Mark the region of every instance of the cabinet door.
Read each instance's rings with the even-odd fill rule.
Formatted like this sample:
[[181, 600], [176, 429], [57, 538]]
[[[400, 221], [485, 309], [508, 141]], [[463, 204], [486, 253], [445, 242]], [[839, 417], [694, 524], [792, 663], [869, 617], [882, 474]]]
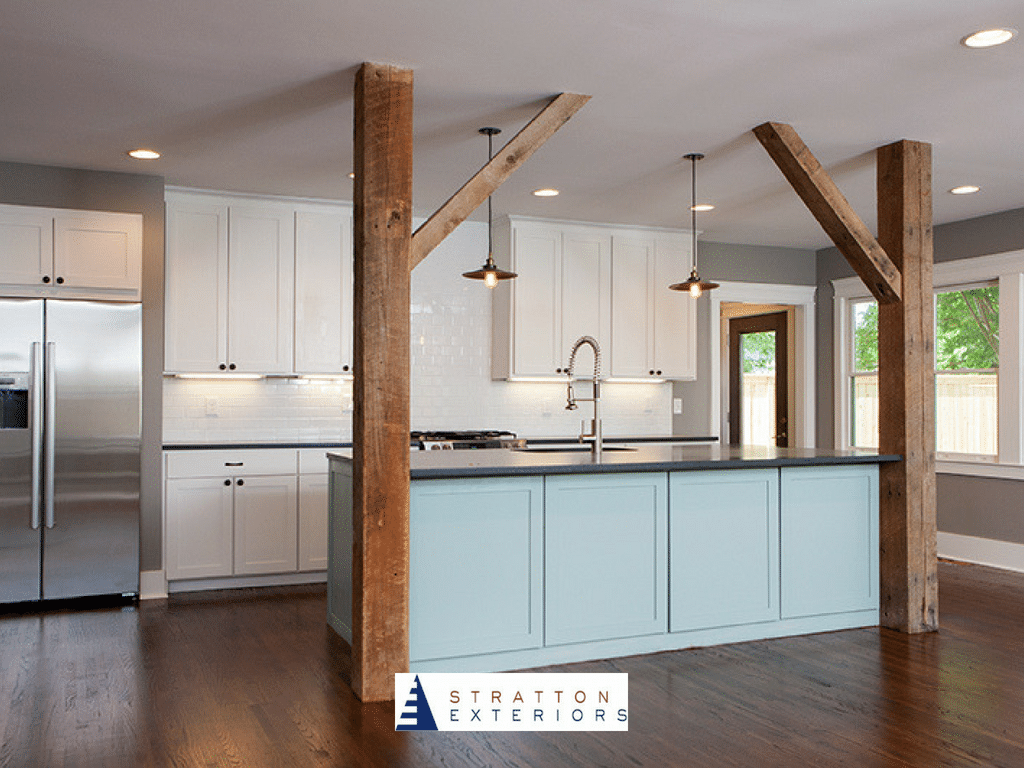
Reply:
[[190, 579], [232, 575], [232, 486], [229, 478], [182, 478], [166, 480], [166, 570], [168, 579]]
[[221, 364], [227, 364], [228, 209], [226, 205], [207, 201], [194, 201], [168, 197], [166, 220], [165, 309], [165, 370], [171, 372], [217, 372]]
[[416, 481], [411, 486], [409, 631], [411, 661], [541, 647], [542, 638], [543, 479], [538, 477]]
[[292, 366], [292, 352], [294, 281], [294, 210], [283, 205], [249, 205], [232, 205], [229, 213], [228, 365], [239, 372], [274, 373], [290, 372]]
[[295, 372], [300, 373], [342, 373], [351, 371], [352, 353], [352, 279], [351, 216], [347, 208], [336, 212], [297, 211], [295, 225]]
[[[37, 287], [53, 284], [53, 216], [50, 210], [19, 206], [0, 206], [0, 284]], [[44, 277], [49, 281], [44, 283]]]
[[305, 571], [326, 570], [328, 554], [328, 518], [329, 474], [317, 474], [300, 476], [298, 498], [298, 570]]
[[667, 475], [658, 473], [628, 474], [611, 473], [574, 476], [548, 476], [545, 481], [545, 643], [553, 645], [665, 633], [668, 627], [667, 522]]
[[522, 376], [555, 376], [566, 361], [561, 359], [561, 341], [562, 337], [560, 301], [561, 283], [561, 233], [556, 227], [518, 224], [513, 226], [513, 270], [519, 275], [511, 287], [513, 308], [512, 357], [511, 374]]
[[660, 370], [663, 378], [678, 380], [692, 380], [696, 378], [696, 301], [688, 293], [668, 290], [668, 285], [682, 281], [687, 275], [690, 247], [684, 236], [662, 234], [657, 237], [654, 270], [654, 278], [651, 290], [654, 305], [653, 330], [654, 369]]
[[879, 608], [878, 465], [862, 465], [849, 467], [833, 467], [783, 468], [781, 476], [781, 514], [782, 536], [781, 561], [781, 607], [782, 619]]
[[295, 476], [254, 476], [234, 479], [234, 536], [235, 544], [234, 571], [236, 575], [274, 573], [295, 571], [297, 566], [297, 482]]
[[66, 213], [57, 212], [54, 225], [54, 262], [55, 282], [68, 288], [107, 289], [126, 292], [133, 297], [139, 297], [141, 287], [142, 215], [99, 212], [91, 213], [84, 212]]
[[[563, 233], [562, 244], [560, 313], [562, 333], [559, 357], [562, 365], [566, 365], [573, 345], [578, 338], [587, 335], [595, 337], [604, 352], [609, 349], [611, 323], [610, 319], [611, 237], [604, 233], [568, 228]], [[578, 365], [575, 370], [588, 375], [592, 368]], [[608, 362], [602, 362], [602, 375], [606, 375]]]
[[777, 620], [779, 615], [779, 482], [777, 469], [677, 472], [670, 475], [670, 556], [671, 632]]
[[651, 291], [655, 251], [654, 239], [616, 235], [612, 242], [612, 282], [610, 374], [617, 377], [657, 377], [652, 348], [653, 298]]

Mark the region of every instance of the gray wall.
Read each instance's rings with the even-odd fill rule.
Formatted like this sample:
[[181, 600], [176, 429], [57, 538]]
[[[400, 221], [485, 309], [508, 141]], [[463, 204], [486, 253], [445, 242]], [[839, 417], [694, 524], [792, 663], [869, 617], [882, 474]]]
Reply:
[[138, 213], [144, 217], [142, 278], [143, 284], [143, 386], [142, 409], [142, 500], [140, 561], [142, 570], [156, 570], [162, 568], [161, 460], [163, 341], [164, 181], [162, 177], [150, 175], [101, 172], [5, 162], [0, 161], [0, 203], [41, 206], [46, 207]]
[[[1024, 543], [1024, 516], [1020, 499], [1024, 498], [1024, 482], [941, 474], [938, 480], [938, 519], [940, 531]], [[854, 272], [835, 247], [817, 252], [817, 317], [816, 330], [818, 366], [817, 383], [818, 418], [817, 439], [819, 447], [833, 445], [834, 423], [833, 349], [833, 291], [830, 283], [832, 279], [853, 276]], [[1024, 249], [1024, 208], [937, 226], [934, 230], [934, 255], [936, 263]]]
[[[698, 263], [700, 275], [705, 279], [716, 281], [810, 285], [815, 285], [815, 252], [810, 250], [763, 246], [737, 245], [701, 241], [698, 246]], [[673, 433], [679, 435], [711, 435], [711, 414], [709, 409], [713, 401], [709, 374], [711, 362], [708, 341], [710, 334], [710, 297], [706, 295], [697, 300], [697, 380], [693, 382], [674, 382], [673, 397], [683, 399], [683, 414], [673, 416]]]

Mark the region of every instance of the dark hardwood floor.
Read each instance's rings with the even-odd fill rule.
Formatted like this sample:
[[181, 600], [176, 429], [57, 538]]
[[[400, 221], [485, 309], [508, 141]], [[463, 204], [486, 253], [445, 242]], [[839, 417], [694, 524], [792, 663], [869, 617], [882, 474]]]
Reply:
[[941, 633], [916, 636], [866, 629], [573, 665], [575, 671], [624, 671], [630, 674], [630, 729], [628, 733], [395, 733], [392, 705], [360, 705], [347, 686], [347, 645], [326, 628], [324, 588], [310, 587], [195, 593], [131, 607], [0, 615], [1, 766], [23, 768], [163, 766], [194, 767], [411, 766], [672, 766], [729, 767], [1024, 766], [1024, 575], [943, 562], [940, 567]]

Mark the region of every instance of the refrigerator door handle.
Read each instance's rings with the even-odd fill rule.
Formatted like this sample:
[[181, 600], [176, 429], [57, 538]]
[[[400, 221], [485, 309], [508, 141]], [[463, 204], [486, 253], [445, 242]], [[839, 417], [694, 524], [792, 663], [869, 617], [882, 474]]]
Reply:
[[41, 524], [42, 455], [43, 435], [43, 371], [42, 346], [40, 342], [32, 342], [31, 347], [31, 395], [32, 399], [31, 424], [31, 475], [32, 479], [31, 494], [31, 529], [38, 530]]
[[47, 528], [53, 528], [55, 524], [54, 516], [55, 424], [56, 399], [55, 356], [55, 342], [46, 342], [45, 378], [45, 406], [44, 461], [44, 495], [45, 523]]

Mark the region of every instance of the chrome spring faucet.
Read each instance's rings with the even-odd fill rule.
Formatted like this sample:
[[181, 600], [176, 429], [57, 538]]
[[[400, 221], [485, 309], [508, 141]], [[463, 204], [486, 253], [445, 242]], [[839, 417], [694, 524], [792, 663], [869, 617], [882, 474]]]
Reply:
[[[578, 401], [593, 401], [594, 413], [589, 434], [586, 430], [585, 426], [581, 426], [580, 443], [588, 439], [592, 440], [592, 454], [599, 459], [602, 454], [603, 440], [600, 410], [600, 374], [601, 352], [597, 340], [590, 336], [582, 336], [574, 344], [571, 351], [566, 372], [568, 378], [566, 410], [576, 410]], [[592, 347], [594, 354], [594, 370], [592, 382], [593, 389], [591, 398], [579, 398], [575, 397], [573, 381], [575, 361], [578, 350], [584, 345], [588, 345]]]

